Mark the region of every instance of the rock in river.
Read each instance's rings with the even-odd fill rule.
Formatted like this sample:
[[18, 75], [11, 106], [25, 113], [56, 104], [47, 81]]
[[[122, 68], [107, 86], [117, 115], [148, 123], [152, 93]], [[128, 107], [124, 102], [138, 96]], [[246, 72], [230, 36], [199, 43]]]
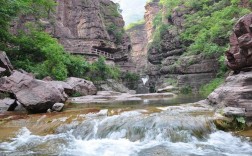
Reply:
[[38, 113], [45, 112], [50, 108], [56, 103], [60, 102], [64, 102], [67, 100], [67, 96], [64, 91], [64, 88], [57, 87], [51, 83], [40, 80], [38, 80], [26, 74], [22, 73], [18, 71], [14, 71], [12, 75], [8, 77], [4, 77], [0, 79], [0, 91], [9, 93], [14, 94], [15, 98], [30, 112], [34, 113]]
[[84, 79], [72, 77], [71, 77], [67, 79], [66, 83], [70, 85], [73, 89], [72, 90], [69, 94], [70, 95], [78, 95], [80, 96], [93, 95], [97, 94], [97, 89], [94, 84], [90, 81], [88, 81]]
[[224, 84], [218, 88], [212, 93], [209, 95], [208, 99], [212, 105], [216, 105], [219, 107], [228, 107], [245, 108], [245, 115], [248, 117], [252, 117], [252, 71], [248, 72], [241, 72], [240, 74], [236, 75], [232, 75], [228, 77], [227, 78]]

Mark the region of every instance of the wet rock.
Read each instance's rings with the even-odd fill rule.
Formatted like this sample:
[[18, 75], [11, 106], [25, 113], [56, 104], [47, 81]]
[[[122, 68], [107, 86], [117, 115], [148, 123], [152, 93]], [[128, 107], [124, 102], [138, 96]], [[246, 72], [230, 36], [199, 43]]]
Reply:
[[212, 93], [208, 96], [208, 100], [212, 106], [213, 105], [219, 108], [230, 107], [234, 107], [238, 108], [245, 109], [245, 116], [250, 117], [252, 117], [252, 72], [241, 72], [240, 74], [236, 75], [232, 75], [227, 77], [225, 83], [218, 88]]
[[231, 107], [227, 107], [222, 110], [223, 111], [223, 115], [226, 116], [230, 117], [233, 116], [245, 116], [245, 108], [239, 108]]
[[179, 89], [173, 86], [167, 86], [167, 87], [159, 89], [156, 91], [159, 93], [172, 92], [177, 90]]
[[137, 154], [140, 156], [170, 156], [172, 155], [171, 153], [171, 149], [170, 151], [167, 147], [160, 145], [155, 147], [144, 149]]
[[12, 72], [13, 68], [13, 67], [10, 62], [8, 57], [7, 56], [5, 52], [1, 51], [0, 52], [0, 75], [3, 76], [10, 76]]
[[62, 110], [64, 106], [64, 104], [62, 103], [56, 103], [52, 106], [52, 110], [58, 112], [62, 111]]
[[71, 96], [73, 95], [80, 96], [93, 95], [97, 94], [97, 89], [94, 84], [90, 81], [88, 81], [84, 79], [72, 77], [71, 77], [66, 80], [66, 83], [72, 87], [72, 91], [68, 94]]
[[15, 95], [16, 100], [17, 100], [30, 112], [34, 113], [38, 113], [45, 112], [55, 104], [55, 103], [60, 102], [64, 102], [68, 99], [63, 89], [58, 89], [60, 88], [56, 87], [50, 83], [40, 80], [35, 79], [32, 77], [18, 71], [14, 71], [14, 72], [11, 76], [7, 77], [1, 78], [0, 83], [0, 91], [10, 93]]

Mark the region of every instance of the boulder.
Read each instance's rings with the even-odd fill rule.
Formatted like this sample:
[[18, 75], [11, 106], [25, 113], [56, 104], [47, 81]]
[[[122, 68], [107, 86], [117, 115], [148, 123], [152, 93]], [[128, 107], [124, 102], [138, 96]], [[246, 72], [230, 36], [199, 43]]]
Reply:
[[29, 112], [34, 113], [40, 113], [45, 112], [50, 108], [56, 103], [60, 102], [64, 102], [68, 99], [64, 91], [64, 89], [51, 83], [40, 80], [35, 79], [29, 75], [22, 73], [18, 71], [14, 71], [12, 75], [8, 77], [4, 77], [0, 79], [0, 91], [10, 93], [14, 95], [17, 101], [18, 100]]
[[58, 112], [62, 111], [62, 110], [64, 106], [64, 104], [62, 103], [56, 103], [52, 106], [52, 110]]
[[81, 96], [92, 95], [96, 95], [97, 93], [97, 89], [94, 84], [90, 81], [88, 81], [84, 79], [72, 77], [71, 77], [67, 79], [66, 83], [72, 87], [72, 92], [71, 90], [68, 94], [71, 96], [76, 95]]
[[0, 51], [0, 72], [1, 76], [10, 76], [12, 72], [13, 68], [13, 67], [10, 62], [5, 52]]
[[245, 116], [248, 117], [252, 117], [252, 72], [241, 72], [240, 74], [236, 75], [232, 75], [228, 77], [227, 78], [224, 84], [222, 85], [218, 88], [212, 93], [208, 96], [208, 100], [210, 104], [220, 108], [227, 107], [244, 108], [246, 112], [245, 111]]
[[229, 117], [233, 117], [233, 116], [237, 117], [241, 117], [245, 116], [245, 108], [239, 108], [231, 107], [227, 107], [222, 110], [223, 111], [223, 115]]
[[230, 47], [229, 51], [226, 52], [226, 57], [228, 61], [227, 64], [229, 68], [236, 71], [240, 71], [244, 69], [243, 68], [251, 67], [252, 65], [252, 14], [249, 14], [244, 16], [240, 19], [239, 20], [234, 27], [234, 29], [233, 33], [230, 37]]
[[68, 83], [61, 81], [48, 81], [46, 82], [52, 85], [58, 89], [62, 92], [64, 92], [66, 93], [65, 97], [66, 96], [70, 95], [73, 91], [73, 87], [68, 84]]
[[14, 107], [15, 110], [15, 108], [17, 105], [15, 100], [14, 99], [6, 98], [1, 100], [0, 101], [0, 112], [11, 111], [12, 111]]

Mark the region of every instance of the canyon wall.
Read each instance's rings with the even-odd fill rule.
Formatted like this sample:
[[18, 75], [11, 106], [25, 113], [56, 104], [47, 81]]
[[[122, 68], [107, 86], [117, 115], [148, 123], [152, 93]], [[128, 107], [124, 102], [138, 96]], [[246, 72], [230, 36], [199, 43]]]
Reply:
[[[190, 44], [185, 42], [180, 39], [180, 34], [184, 29], [185, 15], [193, 13], [193, 10], [187, 8], [182, 5], [172, 10], [172, 14], [168, 18], [163, 16], [162, 21], [167, 27], [168, 24], [169, 28], [165, 32], [161, 34], [160, 47], [152, 43], [149, 43], [148, 54], [148, 65], [147, 72], [150, 77], [150, 85], [157, 89], [165, 87], [168, 85], [177, 85], [181, 89], [188, 89], [197, 92], [202, 85], [206, 84], [211, 81], [215, 77], [218, 70], [218, 62], [215, 57], [207, 58], [200, 55], [191, 55], [187, 56], [183, 55], [186, 51], [186, 47]], [[159, 13], [165, 14], [168, 8], [162, 7]]]
[[132, 48], [131, 54], [133, 63], [136, 67], [136, 71], [141, 75], [145, 75], [147, 70], [148, 60], [148, 45], [150, 41], [151, 43], [153, 32], [154, 32], [153, 21], [155, 17], [159, 12], [161, 8], [158, 3], [159, 3], [159, 0], [155, 0], [152, 2], [147, 3], [145, 7], [146, 11], [144, 17], [144, 23], [138, 24], [128, 30], [127, 29], [127, 34], [130, 36]]
[[147, 46], [148, 42], [147, 37], [147, 33], [145, 28], [145, 24], [140, 24], [128, 30], [127, 29], [127, 34], [130, 36], [131, 40], [132, 49], [131, 54], [132, 60], [134, 64], [136, 67], [136, 72], [140, 74], [144, 74], [146, 70], [147, 66]]
[[[172, 14], [169, 18], [163, 15], [167, 13], [167, 9], [159, 4], [159, 0], [155, 0], [155, 1], [147, 3], [145, 7], [146, 10], [145, 15], [145, 23], [142, 25], [138, 25], [127, 31], [131, 39], [132, 45], [132, 58], [135, 63], [138, 70], [141, 74], [146, 73], [150, 78], [149, 84], [151, 88], [155, 88], [155, 90], [171, 85], [177, 85], [180, 89], [187, 88], [193, 91], [198, 91], [201, 86], [211, 81], [215, 77], [219, 67], [218, 66], [219, 63], [215, 57], [206, 58], [201, 55], [194, 55], [186, 56], [182, 55], [186, 52], [186, 47], [190, 44], [183, 42], [180, 38], [180, 34], [184, 29], [184, 15], [193, 13], [193, 10], [188, 9], [182, 5], [172, 10]], [[156, 42], [154, 36], [155, 32], [160, 28], [155, 27], [154, 23], [156, 16], [163, 19], [159, 22], [170, 26], [160, 37], [160, 41], [158, 41], [158, 45], [152, 43]], [[147, 61], [144, 60], [147, 58]]]
[[[54, 37], [58, 39], [60, 43], [64, 46], [65, 50], [73, 54], [83, 55], [91, 62], [95, 60], [99, 57], [97, 53], [93, 49], [100, 50], [99, 54], [104, 55], [108, 62], [115, 64], [121, 67], [124, 71], [135, 69], [131, 64], [130, 53], [131, 47], [129, 38], [123, 29], [124, 25], [123, 19], [121, 15], [118, 11], [118, 5], [113, 2], [109, 0], [57, 0], [57, 5], [54, 13], [50, 14], [50, 16], [46, 19], [40, 19], [39, 21], [44, 27], [46, 32], [50, 33]], [[24, 29], [25, 23], [31, 20], [36, 20], [31, 16], [21, 16], [15, 23], [14, 30]], [[112, 56], [107, 58], [107, 55]]]

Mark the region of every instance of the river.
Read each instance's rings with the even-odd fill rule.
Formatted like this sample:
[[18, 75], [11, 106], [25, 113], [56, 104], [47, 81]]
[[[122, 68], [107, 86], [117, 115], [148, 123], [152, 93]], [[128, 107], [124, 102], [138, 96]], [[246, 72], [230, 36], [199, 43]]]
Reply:
[[252, 143], [250, 138], [241, 136], [228, 132], [218, 130], [213, 123], [213, 110], [206, 106], [195, 104], [183, 104], [197, 101], [200, 98], [181, 97], [183, 98], [160, 100], [144, 100], [138, 103], [104, 104], [80, 105], [69, 105], [64, 112], [58, 113], [27, 115], [23, 114], [9, 114], [1, 117], [0, 128], [0, 156], [25, 156], [50, 155], [73, 156], [252, 156]]

